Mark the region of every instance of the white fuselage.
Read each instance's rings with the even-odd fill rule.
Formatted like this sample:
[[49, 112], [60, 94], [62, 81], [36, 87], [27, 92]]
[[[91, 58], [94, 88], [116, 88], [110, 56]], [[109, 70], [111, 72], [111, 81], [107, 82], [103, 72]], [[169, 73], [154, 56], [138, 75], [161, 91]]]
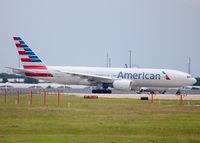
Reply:
[[[187, 86], [192, 85], [197, 81], [188, 74], [180, 71], [175, 70], [163, 69], [155, 69], [133, 68], [111, 68], [89, 67], [73, 67], [69, 66], [65, 67], [48, 66], [48, 72], [53, 73], [53, 77], [47, 77], [39, 78], [37, 79], [41, 79], [57, 83], [65, 84], [78, 85], [96, 85], [92, 83], [86, 78], [84, 78], [68, 74], [65, 74], [65, 71], [70, 72], [80, 73], [84, 74], [100, 76], [113, 78], [113, 80], [121, 79], [126, 80], [130, 80], [134, 81], [134, 86], [137, 87], [161, 87], [170, 88]], [[59, 71], [59, 73], [58, 73], [55, 71]], [[61, 72], [63, 73], [61, 75], [60, 72]]]
[[19, 56], [23, 66], [23, 69], [17, 68], [10, 68], [13, 72], [37, 79], [40, 79], [56, 83], [74, 85], [87, 85], [91, 86], [102, 87], [102, 89], [98, 89], [93, 91], [95, 93], [111, 93], [111, 90], [107, 90], [108, 86], [109, 87], [122, 90], [132, 90], [136, 87], [147, 87], [168, 88], [181, 87], [193, 85], [197, 80], [193, 78], [189, 74], [182, 72], [174, 70], [164, 69], [155, 69], [133, 68], [115, 68], [81, 67], [60, 67], [46, 66], [42, 61], [26, 44], [20, 37], [13, 37]]

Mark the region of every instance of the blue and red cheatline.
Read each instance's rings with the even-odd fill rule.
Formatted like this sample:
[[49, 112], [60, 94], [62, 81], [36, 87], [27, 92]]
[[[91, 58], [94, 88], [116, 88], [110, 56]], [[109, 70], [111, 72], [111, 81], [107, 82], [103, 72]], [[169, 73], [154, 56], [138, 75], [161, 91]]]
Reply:
[[25, 73], [26, 76], [37, 77], [53, 77], [53, 75], [49, 73]]
[[28, 65], [24, 65], [24, 67], [23, 65], [24, 69], [32, 69], [35, 70], [33, 69], [38, 70], [47, 70], [47, 67], [42, 65], [42, 66]]

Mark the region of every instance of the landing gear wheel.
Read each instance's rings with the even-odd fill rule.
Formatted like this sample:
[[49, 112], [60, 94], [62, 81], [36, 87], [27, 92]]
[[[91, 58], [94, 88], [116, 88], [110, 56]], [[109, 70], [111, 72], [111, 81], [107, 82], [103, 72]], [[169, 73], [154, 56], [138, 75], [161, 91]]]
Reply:
[[106, 90], [96, 89], [98, 90], [95, 89], [91, 91], [93, 92], [91, 93], [93, 93], [97, 94], [95, 93], [99, 94], [97, 93], [102, 94], [111, 94], [112, 92], [112, 90]]
[[97, 90], [92, 90], [92, 93], [97, 93]]
[[107, 93], [110, 94], [112, 93], [112, 90], [107, 90]]
[[177, 90], [176, 95], [180, 95], [181, 94], [181, 90], [179, 88], [178, 91]]
[[150, 94], [155, 94], [155, 92], [154, 91], [150, 91]]

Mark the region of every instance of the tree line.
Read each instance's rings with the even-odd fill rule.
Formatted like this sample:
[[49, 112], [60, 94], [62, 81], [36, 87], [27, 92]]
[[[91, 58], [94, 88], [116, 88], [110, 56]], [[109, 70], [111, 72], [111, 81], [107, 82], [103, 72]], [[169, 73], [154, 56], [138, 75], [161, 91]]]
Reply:
[[2, 83], [4, 83], [8, 82], [8, 79], [16, 79], [17, 82], [17, 79], [24, 79], [24, 83], [30, 83], [34, 84], [38, 83], [38, 80], [36, 79], [31, 78], [20, 75], [15, 74], [1, 73], [0, 74], [0, 78], [2, 79]]

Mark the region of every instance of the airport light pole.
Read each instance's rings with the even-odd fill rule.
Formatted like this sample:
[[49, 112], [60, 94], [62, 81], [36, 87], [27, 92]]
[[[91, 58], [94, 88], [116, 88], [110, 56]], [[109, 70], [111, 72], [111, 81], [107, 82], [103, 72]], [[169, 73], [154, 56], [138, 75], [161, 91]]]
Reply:
[[191, 58], [189, 56], [188, 67], [188, 73], [191, 74]]
[[107, 60], [107, 66], [106, 64], [107, 68], [110, 67], [111, 67], [111, 58], [107, 52], [107, 58], [106, 56]]
[[106, 65], [108, 69], [109, 65], [109, 54], [107, 52], [106, 59], [107, 57], [106, 63], [107, 61]]
[[109, 57], [109, 67], [111, 67], [111, 57]]
[[131, 64], [132, 58], [132, 50], [127, 51], [129, 52], [129, 68], [131, 68], [132, 62]]

